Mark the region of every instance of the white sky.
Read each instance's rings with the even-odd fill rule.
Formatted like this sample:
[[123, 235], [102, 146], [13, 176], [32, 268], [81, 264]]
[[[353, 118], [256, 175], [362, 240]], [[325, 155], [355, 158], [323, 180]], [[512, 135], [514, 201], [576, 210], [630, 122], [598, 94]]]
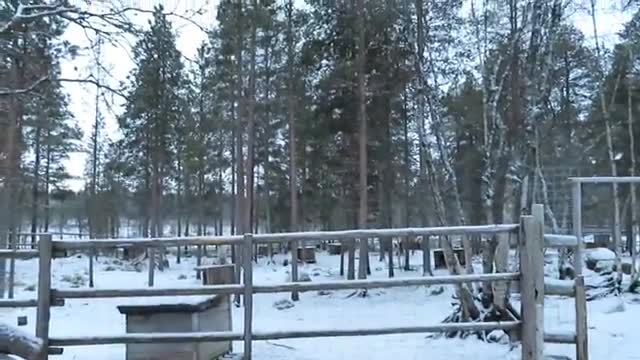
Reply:
[[[67, 83], [64, 88], [70, 96], [70, 107], [85, 135], [83, 146], [88, 146], [95, 115], [95, 102], [96, 88], [92, 85], [73, 83]], [[202, 1], [194, 0], [128, 0], [132, 6], [151, 11], [156, 4], [163, 3], [166, 11], [183, 15], [198, 9], [205, 11], [191, 20], [205, 28], [210, 28], [215, 20], [216, 6], [217, 0]], [[599, 0], [597, 6], [597, 18], [599, 35], [606, 46], [616, 43], [617, 34], [622, 28], [623, 24], [631, 18], [632, 11], [623, 12], [612, 6], [613, 0]], [[106, 80], [113, 88], [126, 79], [133, 66], [130, 49], [124, 47], [104, 46], [102, 59], [113, 77]], [[170, 17], [178, 34], [177, 46], [185, 57], [192, 58], [206, 36], [196, 25], [177, 17]], [[62, 63], [62, 77], [67, 78], [84, 78], [90, 73], [91, 53]], [[74, 153], [66, 163], [71, 175], [77, 178], [68, 182], [68, 186], [74, 190], [81, 190], [84, 184], [83, 172], [88, 153]], [[105, 104], [101, 104], [101, 112], [105, 120], [104, 133], [112, 139], [118, 138], [118, 130], [115, 115], [121, 112], [122, 101], [117, 96], [113, 98], [117, 105], [108, 110]], [[593, 38], [593, 29], [590, 17], [583, 11], [578, 9], [570, 16], [575, 24], [586, 36], [590, 42]], [[88, 45], [85, 33], [76, 26], [71, 26], [67, 31], [65, 38], [75, 44]], [[139, 14], [132, 18], [137, 25], [146, 26], [152, 14]], [[135, 39], [131, 39], [131, 45], [135, 44]]]

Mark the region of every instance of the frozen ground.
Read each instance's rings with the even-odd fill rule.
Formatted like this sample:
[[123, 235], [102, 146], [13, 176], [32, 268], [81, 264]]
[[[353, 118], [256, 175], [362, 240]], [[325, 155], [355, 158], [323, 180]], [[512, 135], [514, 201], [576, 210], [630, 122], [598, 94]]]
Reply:
[[[451, 306], [451, 290], [448, 286], [440, 295], [436, 288], [411, 287], [405, 288], [371, 290], [366, 298], [351, 296], [352, 291], [336, 291], [324, 296], [314, 292], [301, 294], [301, 299], [292, 309], [278, 310], [272, 305], [278, 300], [288, 298], [288, 294], [255, 295], [254, 299], [255, 315], [254, 330], [316, 329], [422, 325], [438, 323], [449, 313]], [[363, 337], [303, 339], [254, 342], [254, 358], [258, 360], [328, 360], [357, 359], [386, 360], [393, 358], [400, 360], [420, 359], [473, 360], [520, 359], [519, 348], [508, 344], [487, 344], [474, 339], [434, 339], [421, 334]], [[624, 300], [624, 312], [610, 312], [620, 305], [619, 300], [611, 298], [589, 302], [590, 346], [591, 359], [640, 359], [637, 345], [640, 341], [640, 299], [628, 295]], [[53, 308], [51, 328], [53, 336], [124, 333], [125, 329], [124, 316], [117, 311], [116, 305], [145, 301], [144, 299], [106, 299], [102, 300], [68, 300], [65, 308]], [[97, 261], [95, 281], [98, 288], [134, 287], [146, 287], [147, 271], [138, 272], [111, 258], [102, 257]], [[54, 260], [53, 287], [68, 288], [74, 283], [83, 286], [87, 278], [88, 260], [85, 256]], [[574, 319], [573, 300], [547, 297], [545, 307], [545, 326], [547, 330], [572, 328]], [[195, 258], [187, 258], [177, 265], [174, 258], [170, 258], [171, 267], [165, 271], [156, 273], [156, 286], [188, 286], [198, 284], [193, 270]], [[124, 345], [110, 346], [68, 347], [58, 359], [124, 360]], [[306, 265], [301, 269], [311, 276], [312, 281], [319, 282], [339, 279], [339, 257], [320, 253], [317, 264]], [[37, 261], [33, 260], [17, 262], [17, 298], [35, 298], [34, 286], [37, 281]], [[267, 264], [265, 259], [261, 259], [255, 269], [254, 280], [255, 284], [268, 284], [288, 281], [289, 267], [282, 266], [283, 257], [276, 257], [276, 264]], [[29, 324], [24, 330], [34, 332], [35, 309], [18, 310], [1, 309], [0, 321], [15, 325], [17, 315], [28, 315]], [[547, 345], [547, 354], [573, 356], [573, 345]], [[371, 254], [372, 278], [386, 278], [386, 267]], [[242, 331], [242, 308], [234, 308], [233, 321], [235, 330]], [[396, 276], [418, 276], [420, 272], [405, 272], [398, 270]], [[421, 260], [418, 252], [412, 262], [417, 265]], [[233, 350], [240, 353], [242, 344], [236, 343]]]

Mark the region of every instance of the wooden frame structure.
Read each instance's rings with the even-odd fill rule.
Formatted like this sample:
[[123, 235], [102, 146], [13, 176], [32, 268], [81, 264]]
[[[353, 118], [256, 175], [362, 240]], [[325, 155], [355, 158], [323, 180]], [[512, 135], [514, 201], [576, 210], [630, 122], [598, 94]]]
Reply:
[[[576, 301], [580, 300], [585, 311], [583, 279], [579, 276], [575, 283], [559, 281], [545, 283], [543, 251], [545, 247], [579, 246], [578, 238], [570, 236], [544, 235], [544, 218], [542, 205], [535, 205], [531, 216], [523, 216], [519, 224], [428, 228], [385, 229], [267, 234], [247, 234], [238, 236], [188, 237], [179, 238], [76, 240], [52, 240], [51, 235], [41, 236], [38, 250], [14, 251], [0, 251], [0, 256], [18, 258], [39, 258], [39, 271], [38, 298], [20, 303], [0, 303], [0, 307], [14, 307], [18, 305], [37, 306], [36, 334], [42, 341], [49, 354], [61, 353], [63, 346], [173, 342], [244, 341], [244, 359], [251, 360], [253, 341], [293, 338], [360, 336], [411, 333], [435, 333], [461, 331], [521, 330], [522, 360], [543, 360], [544, 342], [561, 343], [574, 343], [578, 333], [586, 334], [586, 326], [575, 333], [544, 333], [544, 292], [554, 295], [576, 296]], [[366, 239], [388, 237], [420, 236], [424, 238], [435, 235], [467, 235], [471, 234], [495, 235], [500, 234], [515, 234], [520, 256], [520, 268], [518, 273], [499, 273], [375, 280], [336, 281], [323, 283], [294, 282], [272, 285], [253, 285], [253, 251], [255, 244], [307, 240]], [[521, 281], [521, 320], [494, 322], [439, 324], [407, 327], [332, 329], [260, 332], [253, 332], [253, 295], [263, 293], [298, 292], [325, 290], [364, 289], [478, 282], [514, 282]], [[53, 254], [63, 250], [113, 248], [134, 246], [154, 248], [180, 245], [232, 245], [242, 250], [243, 284], [214, 285], [176, 288], [100, 289], [51, 289], [51, 265]], [[242, 332], [138, 333], [115, 335], [50, 337], [49, 330], [51, 305], [62, 304], [66, 299], [120, 297], [199, 295], [211, 295], [216, 294], [241, 294], [244, 299], [244, 328]], [[586, 312], [580, 325], [586, 325]], [[579, 356], [577, 360], [588, 360]]]

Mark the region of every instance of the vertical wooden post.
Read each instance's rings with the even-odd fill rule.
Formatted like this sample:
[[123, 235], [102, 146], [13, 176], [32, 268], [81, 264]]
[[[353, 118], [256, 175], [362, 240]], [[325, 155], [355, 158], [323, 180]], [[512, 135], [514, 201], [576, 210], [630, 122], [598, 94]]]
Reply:
[[[11, 257], [10, 261], [10, 265], [8, 291], [8, 299], [14, 299], [15, 275], [15, 257]], [[10, 249], [15, 253], [17, 249], [17, 237], [18, 237], [17, 233], [8, 233], [8, 242]]]
[[39, 260], [38, 289], [36, 327], [36, 336], [42, 340], [45, 351], [42, 352], [42, 356], [39, 360], [47, 359], [49, 339], [50, 307], [51, 301], [51, 276], [52, 254], [53, 250], [52, 241], [52, 236], [49, 234], [45, 234], [40, 237], [39, 246]]
[[244, 360], [251, 360], [252, 354], [252, 317], [253, 307], [252, 303], [253, 291], [252, 266], [253, 238], [252, 234], [244, 234], [244, 241], [243, 271], [244, 293], [243, 291], [244, 299]]
[[92, 288], [94, 287], [94, 263], [95, 249], [92, 247], [89, 252], [89, 287]]
[[577, 246], [574, 253], [574, 269], [576, 275], [582, 275], [583, 260], [582, 255], [584, 247], [582, 232], [582, 184], [577, 181], [572, 184], [572, 212], [573, 232], [577, 239]]
[[522, 360], [542, 360], [544, 353], [543, 333], [544, 329], [544, 285], [543, 232], [543, 219], [540, 219], [540, 211], [539, 207], [534, 207], [533, 212], [536, 216], [522, 216], [519, 242], [520, 252], [521, 292], [522, 336]]
[[[291, 252], [291, 282], [298, 282], [298, 242], [299, 241], [295, 240], [290, 242]], [[291, 295], [292, 301], [299, 301], [299, 294], [297, 291], [293, 291]]]
[[576, 319], [576, 360], [588, 360], [588, 327], [587, 314], [586, 299], [585, 284], [583, 275], [578, 275], [575, 280], [575, 297]]
[[[202, 258], [203, 250], [202, 245], [197, 245], [197, 255], [196, 264], [197, 266], [201, 266], [202, 264]], [[202, 272], [198, 271], [196, 277], [197, 279], [201, 279], [201, 273]]]
[[155, 248], [153, 247], [149, 247], [147, 251], [148, 255], [148, 261], [149, 259], [148, 266], [148, 284], [149, 288], [154, 286], [155, 266]]

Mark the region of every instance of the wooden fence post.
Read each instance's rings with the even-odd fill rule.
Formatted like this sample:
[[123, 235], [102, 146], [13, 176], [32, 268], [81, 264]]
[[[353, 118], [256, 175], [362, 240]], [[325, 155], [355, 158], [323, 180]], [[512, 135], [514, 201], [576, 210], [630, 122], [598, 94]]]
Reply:
[[244, 255], [242, 259], [243, 261], [244, 299], [244, 338], [243, 336], [244, 344], [244, 360], [251, 360], [252, 354], [252, 319], [253, 307], [252, 303], [253, 297], [252, 259], [253, 245], [253, 234], [244, 234]]
[[576, 360], [589, 360], [588, 351], [588, 327], [587, 314], [586, 299], [585, 284], [583, 275], [578, 275], [575, 280], [575, 295], [576, 319]]
[[577, 239], [577, 245], [574, 254], [574, 269], [576, 275], [582, 275], [583, 260], [582, 255], [584, 247], [584, 243], [582, 235], [582, 184], [577, 181], [572, 184], [572, 220], [573, 232]]
[[95, 249], [91, 248], [89, 252], [89, 287], [92, 288], [94, 287], [94, 261]]
[[544, 288], [543, 225], [544, 218], [540, 219], [541, 209], [534, 206], [533, 213], [537, 216], [523, 216], [521, 220], [521, 226], [519, 242], [520, 251], [521, 293], [522, 337], [522, 360], [542, 360], [544, 353], [544, 342], [543, 338], [544, 326]]
[[149, 247], [147, 251], [149, 263], [148, 264], [148, 284], [149, 288], [154, 286], [155, 268], [155, 248], [153, 247]]
[[[11, 257], [10, 261], [10, 265], [8, 291], [8, 299], [14, 299], [15, 277], [15, 257]], [[11, 250], [15, 252], [17, 249], [17, 244], [18, 236], [15, 232], [8, 234], [8, 244]]]
[[36, 330], [36, 336], [42, 340], [44, 349], [42, 359], [47, 359], [48, 355], [49, 337], [50, 310], [51, 300], [51, 276], [52, 254], [53, 250], [52, 241], [52, 236], [48, 233], [41, 236], [39, 243], [39, 267], [38, 280]]

